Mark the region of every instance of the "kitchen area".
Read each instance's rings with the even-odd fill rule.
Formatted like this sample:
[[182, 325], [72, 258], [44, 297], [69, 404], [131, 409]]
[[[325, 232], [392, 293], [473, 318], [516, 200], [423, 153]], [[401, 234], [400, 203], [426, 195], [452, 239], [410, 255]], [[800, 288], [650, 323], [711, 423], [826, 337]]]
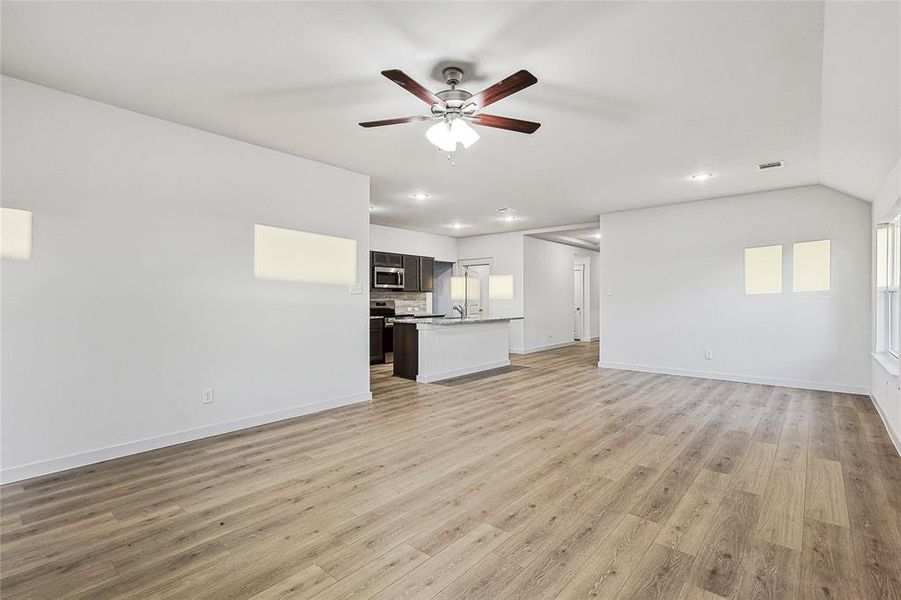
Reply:
[[[393, 328], [396, 319], [445, 317], [445, 313], [434, 310], [435, 276], [436, 261], [433, 257], [409, 255], [373, 250], [370, 254], [370, 364], [393, 363]], [[438, 262], [439, 276], [452, 270], [453, 264]]]
[[492, 318], [481, 309], [480, 298], [489, 298], [487, 270], [483, 281], [479, 280], [477, 271], [470, 272], [464, 267], [462, 276], [454, 277], [455, 263], [436, 260], [432, 257], [374, 250], [370, 252], [370, 364], [392, 364], [393, 375], [425, 383], [502, 367], [509, 365], [509, 317]]

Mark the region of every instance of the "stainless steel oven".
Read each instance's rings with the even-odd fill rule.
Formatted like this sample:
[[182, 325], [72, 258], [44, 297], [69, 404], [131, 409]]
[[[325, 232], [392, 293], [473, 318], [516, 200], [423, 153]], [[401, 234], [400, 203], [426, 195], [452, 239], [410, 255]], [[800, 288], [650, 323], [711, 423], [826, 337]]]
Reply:
[[373, 288], [380, 289], [384, 289], [403, 290], [404, 286], [404, 268], [374, 266], [372, 276], [373, 284]]

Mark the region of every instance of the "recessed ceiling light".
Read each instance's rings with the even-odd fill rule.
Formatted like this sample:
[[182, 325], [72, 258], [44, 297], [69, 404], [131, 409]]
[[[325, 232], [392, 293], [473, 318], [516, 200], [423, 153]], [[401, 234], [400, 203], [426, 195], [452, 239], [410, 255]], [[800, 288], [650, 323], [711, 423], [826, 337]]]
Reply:
[[601, 239], [602, 235], [601, 233], [597, 233], [592, 236], [596, 239]]
[[410, 196], [414, 199], [420, 201], [426, 200], [429, 197], [427, 193], [421, 192], [415, 192]]
[[451, 228], [456, 229], [460, 229], [464, 226], [460, 223], [458, 222], [454, 222], [456, 223], [451, 224]]
[[697, 182], [702, 182], [713, 177], [713, 174], [708, 172], [702, 172], [700, 173], [696, 173], [690, 176], [690, 180]]
[[496, 209], [500, 216], [501, 220], [508, 222], [512, 222], [516, 220], [516, 215], [515, 210], [507, 207], [506, 207]]

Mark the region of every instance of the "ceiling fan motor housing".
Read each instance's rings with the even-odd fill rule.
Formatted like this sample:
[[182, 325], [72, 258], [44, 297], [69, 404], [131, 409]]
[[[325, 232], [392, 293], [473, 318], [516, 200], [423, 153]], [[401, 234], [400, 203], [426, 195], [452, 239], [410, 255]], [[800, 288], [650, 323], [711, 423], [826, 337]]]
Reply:
[[454, 87], [459, 84], [463, 76], [463, 70], [460, 68], [451, 66], [442, 70], [442, 75], [446, 83], [453, 88]]
[[450, 88], [436, 93], [435, 95], [445, 102], [446, 107], [441, 107], [437, 105], [432, 105], [432, 112], [435, 116], [462, 114], [462, 109], [465, 102], [473, 95], [467, 91], [455, 88], [463, 78], [463, 69], [456, 67], [447, 67], [442, 72], [443, 77]]

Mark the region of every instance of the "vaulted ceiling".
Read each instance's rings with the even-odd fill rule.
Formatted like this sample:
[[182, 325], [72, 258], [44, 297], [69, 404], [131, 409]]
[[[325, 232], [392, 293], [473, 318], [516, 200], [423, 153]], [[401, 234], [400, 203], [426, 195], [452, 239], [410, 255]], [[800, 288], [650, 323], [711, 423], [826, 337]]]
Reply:
[[[852, 93], [831, 103], [823, 99], [823, 88], [842, 90], [842, 73], [855, 64], [841, 47], [824, 55], [824, 36], [847, 37], [843, 27], [829, 28], [830, 7], [814, 2], [406, 3], [4, 2], [2, 6], [2, 69], [5, 74], [161, 118], [371, 175], [373, 222], [450, 235], [466, 235], [585, 222], [611, 211], [821, 182], [865, 198], [876, 190], [881, 156], [898, 152], [897, 128], [883, 135], [885, 105], [859, 107], [855, 116], [888, 140], [849, 175], [823, 168], [822, 153], [832, 166], [859, 144], [874, 145], [854, 138], [860, 127], [845, 125], [855, 101]], [[535, 73], [540, 83], [492, 106], [491, 113], [539, 121], [543, 126], [532, 136], [481, 127], [482, 140], [458, 155], [455, 167], [425, 140], [423, 122], [368, 130], [356, 126], [359, 121], [424, 113], [427, 106], [378, 74], [397, 67], [432, 89], [443, 89], [438, 67], [449, 62], [461, 63], [467, 71], [462, 87], [474, 92], [523, 67]], [[864, 28], [888, 14], [895, 16], [886, 48], [897, 48], [898, 7], [886, 2], [892, 12], [851, 14]], [[829, 150], [821, 153], [822, 112], [837, 125], [828, 130]], [[519, 220], [507, 224], [496, 217], [498, 207], [514, 207]], [[785, 168], [760, 173], [756, 163], [784, 159]], [[715, 176], [702, 184], [687, 178], [700, 170]], [[865, 51], [878, 57], [884, 49], [877, 40]], [[876, 75], [897, 64], [897, 56], [876, 69]], [[410, 198], [416, 190], [429, 193], [425, 201]]]

